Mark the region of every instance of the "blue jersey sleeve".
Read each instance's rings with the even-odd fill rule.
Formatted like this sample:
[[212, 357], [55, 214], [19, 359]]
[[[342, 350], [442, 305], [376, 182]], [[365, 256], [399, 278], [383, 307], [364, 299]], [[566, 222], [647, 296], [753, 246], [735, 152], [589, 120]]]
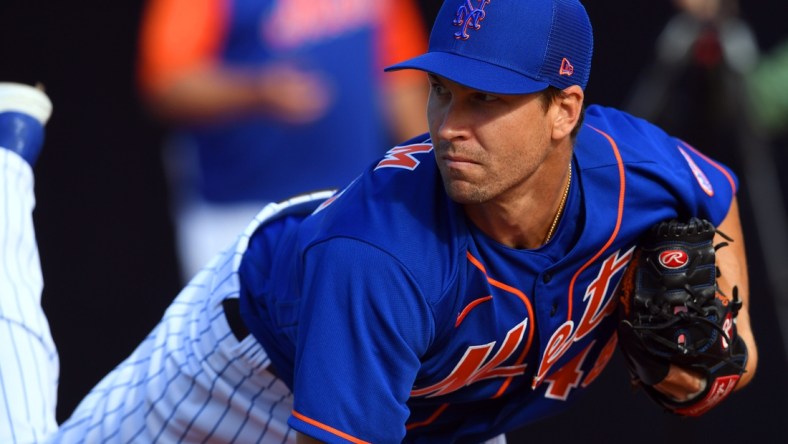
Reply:
[[434, 336], [434, 327], [429, 307], [409, 271], [387, 253], [364, 242], [345, 238], [334, 238], [311, 247], [306, 252], [303, 263], [303, 282], [293, 386], [294, 411], [289, 424], [294, 428], [329, 443], [347, 442], [357, 439], [369, 442], [401, 442], [405, 434], [405, 423], [409, 413], [406, 404], [420, 365], [420, 358]]
[[738, 178], [731, 169], [707, 156], [700, 151], [682, 141], [676, 141], [675, 148], [681, 158], [679, 165], [684, 169], [690, 193], [689, 201], [695, 204], [695, 210], [693, 215], [704, 217], [716, 225], [720, 224], [727, 214], [736, 194], [738, 186]]
[[[662, 220], [674, 217], [684, 219], [694, 216], [705, 218], [718, 225], [728, 213], [738, 187], [738, 179], [731, 169], [707, 156], [701, 151], [666, 133], [660, 128], [644, 120], [614, 109], [596, 106], [590, 106], [585, 120], [600, 134], [609, 139], [606, 143], [591, 130], [581, 134], [578, 150], [585, 159], [582, 163], [590, 171], [612, 163], [606, 146], [611, 144], [626, 169], [627, 214]], [[604, 193], [604, 189], [595, 190], [593, 182], [586, 186], [592, 195]]]

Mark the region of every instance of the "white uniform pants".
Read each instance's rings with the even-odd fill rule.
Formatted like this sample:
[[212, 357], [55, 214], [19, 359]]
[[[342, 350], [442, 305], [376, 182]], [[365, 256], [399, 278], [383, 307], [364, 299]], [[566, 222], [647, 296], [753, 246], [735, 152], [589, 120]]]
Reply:
[[22, 158], [8, 150], [0, 148], [0, 443], [37, 443], [56, 430], [55, 412], [59, 371], [59, 360], [46, 318], [40, 304], [43, 282], [32, 217], [35, 201], [33, 190], [34, 181], [31, 168]]
[[251, 334], [239, 342], [230, 330], [222, 305], [223, 299], [238, 297], [239, 287], [237, 271], [248, 237], [242, 236], [236, 248], [218, 256], [188, 284], [167, 310], [161, 322], [134, 352], [91, 391], [61, 428], [53, 441], [65, 443], [173, 443], [178, 442], [255, 443], [274, 443], [295, 442], [295, 432], [286, 424], [292, 409], [292, 394], [284, 383], [267, 370], [271, 360]]

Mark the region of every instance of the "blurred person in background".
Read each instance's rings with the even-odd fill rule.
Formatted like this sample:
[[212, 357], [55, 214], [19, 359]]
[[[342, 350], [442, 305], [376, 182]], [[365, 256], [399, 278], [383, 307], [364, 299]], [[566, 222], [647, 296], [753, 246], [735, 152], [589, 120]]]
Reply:
[[420, 76], [405, 72], [383, 77], [381, 68], [424, 51], [426, 47], [426, 28], [415, 0], [366, 0], [149, 0], [142, 22], [139, 61], [139, 75], [143, 97], [156, 117], [173, 129], [166, 143], [165, 162], [170, 180], [182, 276], [186, 281], [218, 251], [226, 247], [264, 204], [287, 195], [343, 185], [381, 154], [378, 147], [425, 132], [426, 81]]
[[747, 22], [740, 17], [738, 0], [672, 0], [676, 13], [666, 24], [656, 43], [654, 60], [644, 71], [632, 91], [624, 107], [629, 112], [655, 122], [698, 146], [702, 146], [729, 165], [741, 165], [737, 147], [732, 144], [745, 121], [740, 118], [746, 95], [743, 79], [751, 73], [757, 61], [759, 51], [755, 36]]
[[760, 254], [753, 254], [751, 262], [758, 265], [750, 268], [763, 275], [752, 280], [762, 282], [772, 297], [776, 316], [782, 332], [784, 352], [788, 354], [788, 299], [782, 295], [782, 289], [788, 287], [788, 207], [785, 180], [780, 177], [786, 161], [779, 138], [785, 136], [788, 119], [788, 44], [778, 46], [768, 53], [762, 53], [752, 25], [741, 12], [745, 4], [736, 0], [671, 0], [677, 12], [666, 24], [656, 43], [655, 58], [636, 84], [623, 108], [635, 115], [655, 122], [670, 132], [698, 146], [703, 146], [706, 153], [728, 165], [740, 175], [743, 207], [742, 216], [756, 232], [749, 236], [760, 241]]

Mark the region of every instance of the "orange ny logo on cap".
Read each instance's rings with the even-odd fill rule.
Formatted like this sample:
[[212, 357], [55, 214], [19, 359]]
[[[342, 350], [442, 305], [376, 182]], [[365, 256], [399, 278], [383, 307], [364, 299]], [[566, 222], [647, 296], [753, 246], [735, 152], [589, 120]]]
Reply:
[[478, 31], [481, 27], [481, 22], [484, 18], [486, 14], [484, 8], [489, 4], [491, 0], [478, 0], [478, 7], [475, 7], [470, 0], [465, 0], [465, 4], [461, 5], [457, 10], [456, 17], [453, 21], [453, 25], [462, 27], [460, 28], [462, 29], [454, 34], [457, 39], [467, 40], [470, 36], [468, 33], [468, 28], [470, 27]]

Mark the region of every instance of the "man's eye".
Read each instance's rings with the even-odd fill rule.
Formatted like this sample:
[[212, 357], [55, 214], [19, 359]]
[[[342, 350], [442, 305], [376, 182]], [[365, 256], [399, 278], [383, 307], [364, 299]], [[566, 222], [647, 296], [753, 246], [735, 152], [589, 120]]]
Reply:
[[478, 96], [478, 100], [485, 102], [489, 102], [493, 101], [498, 100], [498, 97], [493, 95], [480, 93]]
[[446, 88], [442, 85], [437, 83], [433, 83], [432, 85], [431, 83], [431, 88], [434, 94], [439, 95], [444, 95], [448, 93]]

